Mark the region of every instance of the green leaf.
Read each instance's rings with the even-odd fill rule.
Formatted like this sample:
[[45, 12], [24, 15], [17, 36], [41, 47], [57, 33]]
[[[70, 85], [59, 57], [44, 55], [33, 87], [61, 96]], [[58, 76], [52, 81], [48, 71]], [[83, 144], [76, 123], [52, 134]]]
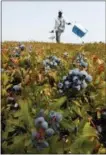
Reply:
[[69, 129], [73, 131], [74, 125], [72, 121], [71, 120], [67, 120], [66, 119], [62, 120], [61, 124], [63, 128]]
[[11, 148], [14, 154], [15, 152], [15, 154], [18, 153], [22, 153], [20, 154], [25, 153], [24, 149], [25, 143], [24, 139], [25, 141], [25, 135], [21, 135], [19, 136], [15, 136], [13, 141], [13, 145], [12, 143]]
[[13, 114], [14, 118], [21, 117], [22, 113], [21, 115], [21, 111], [17, 111]]
[[96, 131], [93, 127], [91, 127], [89, 122], [87, 122], [84, 127], [83, 130], [83, 132], [82, 136], [87, 137], [98, 137]]
[[7, 124], [6, 127], [6, 131], [8, 131], [8, 128], [11, 127], [18, 127], [16, 126], [21, 127], [23, 128], [24, 126], [23, 122], [18, 119], [16, 120], [11, 118], [7, 120], [6, 123]]
[[91, 153], [95, 146], [95, 143], [90, 141], [88, 141], [90, 140], [85, 137], [80, 136], [80, 137], [75, 140], [75, 141], [71, 146], [70, 150], [71, 152], [77, 154], [75, 153], [80, 154], [87, 154]]
[[77, 101], [73, 101], [74, 104], [80, 107], [81, 107], [80, 103]]
[[6, 90], [12, 86], [12, 84], [10, 84], [6, 86]]
[[31, 143], [32, 145], [31, 140], [31, 139], [27, 139], [26, 141], [25, 139], [25, 147], [28, 147]]
[[5, 86], [6, 86], [9, 80], [9, 77], [4, 71], [1, 75], [2, 85]]
[[52, 102], [49, 106], [52, 110], [54, 110], [59, 109], [62, 104], [67, 100], [67, 97], [65, 96], [58, 99], [54, 99], [56, 100]]
[[29, 145], [27, 148], [27, 154], [37, 154], [38, 152], [36, 148], [32, 147], [32, 145]]
[[24, 124], [28, 126], [29, 128], [29, 129], [33, 127], [33, 125], [34, 127], [33, 120], [30, 115], [29, 108], [29, 104], [28, 100], [24, 99], [25, 100], [21, 100], [18, 102], [21, 108], [21, 115], [22, 113], [20, 120], [24, 121]]
[[53, 136], [50, 140], [49, 142], [50, 144], [50, 148], [49, 153], [52, 154], [56, 153], [57, 152], [56, 147], [57, 149], [57, 136]]
[[76, 106], [74, 106], [73, 109], [75, 112], [77, 114], [82, 117], [83, 117], [83, 113], [82, 115], [80, 108]]
[[7, 92], [5, 88], [3, 88], [1, 92], [1, 96], [6, 96]]

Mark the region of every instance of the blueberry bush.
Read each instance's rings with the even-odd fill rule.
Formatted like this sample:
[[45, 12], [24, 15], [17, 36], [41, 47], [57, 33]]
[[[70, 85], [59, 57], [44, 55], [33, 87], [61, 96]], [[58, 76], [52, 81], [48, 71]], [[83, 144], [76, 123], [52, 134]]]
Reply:
[[25, 42], [21, 43], [15, 42], [3, 42], [1, 55], [2, 59], [1, 68], [1, 148], [2, 154], [72, 154], [106, 154], [106, 93], [105, 95], [106, 87], [106, 82], [105, 71], [106, 63], [105, 50], [106, 46], [103, 42], [97, 43], [91, 43], [82, 45], [45, 43], [35, 42]]

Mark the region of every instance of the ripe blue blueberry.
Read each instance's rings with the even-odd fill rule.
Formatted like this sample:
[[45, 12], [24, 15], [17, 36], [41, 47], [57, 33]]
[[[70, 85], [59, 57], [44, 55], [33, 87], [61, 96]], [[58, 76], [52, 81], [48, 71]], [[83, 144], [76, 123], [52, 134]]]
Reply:
[[81, 88], [85, 89], [87, 87], [87, 83], [84, 81], [86, 80], [82, 81]]
[[56, 62], [58, 65], [60, 63], [60, 59], [57, 59]]
[[13, 88], [13, 90], [18, 91], [22, 90], [21, 89], [21, 86], [17, 85], [14, 85]]
[[25, 49], [25, 45], [23, 44], [19, 46], [22, 51]]
[[68, 81], [73, 82], [73, 77], [75, 76], [71, 74], [69, 75], [68, 73], [67, 80], [70, 80]]
[[79, 76], [84, 79], [88, 76], [88, 73], [85, 71], [80, 71]]
[[47, 59], [45, 61], [47, 65], [49, 63], [49, 59]]
[[82, 67], [87, 67], [88, 65], [89, 64], [83, 61], [81, 61], [80, 64]]
[[50, 65], [53, 66], [53, 62], [51, 60]]
[[41, 124], [41, 128], [45, 129], [45, 131], [48, 127], [48, 123], [45, 121], [44, 120]]
[[49, 137], [50, 137], [55, 133], [53, 129], [52, 128], [48, 128], [45, 132], [46, 136]]
[[57, 63], [55, 62], [52, 64], [55, 66], [57, 66]]
[[92, 76], [91, 75], [87, 75], [85, 79], [87, 82], [91, 82], [92, 80]]
[[62, 120], [62, 114], [58, 113], [56, 113], [56, 120], [57, 122], [61, 122]]
[[37, 127], [41, 127], [41, 124], [45, 121], [44, 118], [45, 117], [39, 117], [37, 118], [36, 118], [34, 122], [35, 122], [35, 126]]
[[57, 57], [55, 56], [53, 56], [52, 59], [57, 60]]
[[77, 77], [79, 76], [74, 76], [73, 78], [73, 82], [77, 82], [79, 78]]
[[63, 87], [63, 83], [59, 83], [58, 86], [58, 88], [62, 89]]
[[51, 118], [56, 117], [56, 112], [55, 111], [51, 111], [49, 114], [50, 119]]
[[70, 82], [68, 80], [64, 82], [65, 86], [65, 88], [69, 88], [70, 86]]
[[79, 75], [79, 69], [77, 68], [72, 70], [72, 75]]
[[65, 84], [66, 85], [70, 85], [70, 82], [68, 80], [64, 82]]
[[78, 80], [74, 83], [77, 85], [81, 85], [81, 81], [79, 80]]

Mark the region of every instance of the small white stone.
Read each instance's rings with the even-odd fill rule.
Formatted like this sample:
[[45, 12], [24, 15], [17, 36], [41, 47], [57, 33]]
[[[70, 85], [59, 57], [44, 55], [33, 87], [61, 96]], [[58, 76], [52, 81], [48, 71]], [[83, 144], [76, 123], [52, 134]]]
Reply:
[[106, 112], [101, 113], [104, 115], [106, 115]]
[[98, 131], [99, 131], [101, 134], [102, 130], [101, 126], [97, 126]]
[[17, 108], [19, 106], [18, 103], [15, 103], [14, 107]]

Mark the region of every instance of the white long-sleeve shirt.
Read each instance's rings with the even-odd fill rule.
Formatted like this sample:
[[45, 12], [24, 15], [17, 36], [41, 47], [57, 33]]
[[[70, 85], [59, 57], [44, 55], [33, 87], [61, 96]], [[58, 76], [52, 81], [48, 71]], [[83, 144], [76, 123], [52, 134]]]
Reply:
[[55, 25], [54, 30], [57, 31], [64, 32], [65, 28], [65, 24], [66, 24], [65, 20], [62, 16], [61, 18], [57, 17], [59, 18], [55, 19]]

